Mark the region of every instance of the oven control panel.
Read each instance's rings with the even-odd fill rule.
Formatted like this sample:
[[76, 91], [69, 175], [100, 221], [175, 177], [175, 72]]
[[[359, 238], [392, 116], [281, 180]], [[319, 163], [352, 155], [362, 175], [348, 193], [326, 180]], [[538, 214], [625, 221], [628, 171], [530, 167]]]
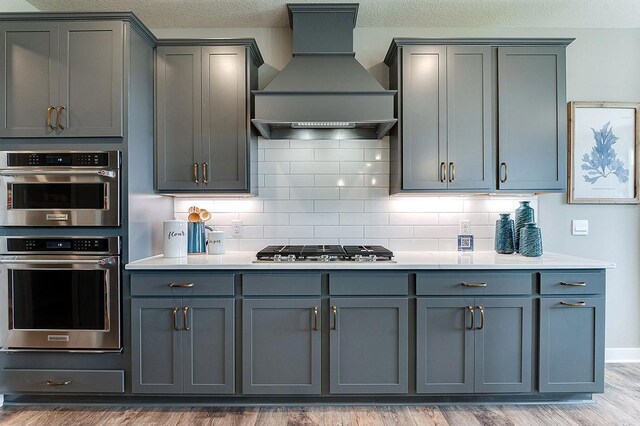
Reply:
[[109, 153], [105, 152], [63, 152], [59, 153], [53, 152], [15, 152], [7, 154], [7, 166], [16, 167], [104, 167], [115, 166], [109, 164]]
[[116, 254], [119, 250], [117, 237], [35, 237], [31, 238], [27, 237], [3, 237], [6, 245], [3, 249], [8, 254], [24, 253], [73, 252], [79, 254], [88, 254], [103, 253]]

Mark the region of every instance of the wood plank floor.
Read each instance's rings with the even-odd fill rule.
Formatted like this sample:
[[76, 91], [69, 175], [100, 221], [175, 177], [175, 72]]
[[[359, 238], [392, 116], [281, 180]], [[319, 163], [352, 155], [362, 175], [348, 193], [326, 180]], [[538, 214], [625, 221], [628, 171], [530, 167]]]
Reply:
[[5, 425], [159, 425], [163, 426], [180, 425], [285, 425], [290, 426], [337, 425], [509, 425], [640, 425], [640, 364], [609, 364], [606, 368], [605, 394], [594, 396], [595, 403], [558, 405], [508, 405], [378, 406], [374, 407], [342, 406], [267, 408], [263, 407], [222, 409], [218, 408], [133, 408], [129, 407], [95, 408], [9, 406], [0, 409], [0, 424]]

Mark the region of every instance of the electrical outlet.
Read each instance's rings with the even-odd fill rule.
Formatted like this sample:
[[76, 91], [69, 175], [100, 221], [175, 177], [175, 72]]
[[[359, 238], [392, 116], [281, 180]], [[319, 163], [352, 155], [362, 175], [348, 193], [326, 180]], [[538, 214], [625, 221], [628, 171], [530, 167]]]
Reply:
[[242, 229], [243, 225], [242, 220], [232, 220], [232, 232], [234, 237], [241, 237], [242, 235]]
[[459, 233], [462, 235], [471, 235], [471, 229], [470, 231], [471, 221], [469, 220], [461, 220], [460, 223], [460, 228]]

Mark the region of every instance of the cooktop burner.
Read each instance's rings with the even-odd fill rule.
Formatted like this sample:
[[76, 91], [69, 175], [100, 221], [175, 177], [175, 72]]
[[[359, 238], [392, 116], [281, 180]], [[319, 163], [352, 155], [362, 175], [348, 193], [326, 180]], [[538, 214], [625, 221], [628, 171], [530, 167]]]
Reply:
[[364, 246], [350, 245], [346, 246], [336, 245], [293, 245], [277, 246], [268, 246], [258, 252], [256, 256], [258, 262], [278, 262], [309, 261], [323, 261], [327, 262], [336, 261], [392, 261], [393, 257], [393, 253], [384, 247], [379, 245]]

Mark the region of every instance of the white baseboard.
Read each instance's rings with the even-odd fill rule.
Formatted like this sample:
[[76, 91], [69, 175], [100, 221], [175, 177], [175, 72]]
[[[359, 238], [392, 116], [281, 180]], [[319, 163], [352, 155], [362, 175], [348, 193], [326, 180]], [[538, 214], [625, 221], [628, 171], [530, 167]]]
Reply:
[[635, 363], [640, 362], [640, 348], [607, 348], [605, 352], [605, 363]]

